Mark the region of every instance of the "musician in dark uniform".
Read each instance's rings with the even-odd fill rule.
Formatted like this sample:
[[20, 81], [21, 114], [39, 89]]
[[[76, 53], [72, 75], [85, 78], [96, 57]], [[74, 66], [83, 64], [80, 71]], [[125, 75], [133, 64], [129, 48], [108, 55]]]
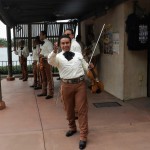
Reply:
[[[66, 133], [66, 136], [69, 137], [76, 133], [77, 129], [75, 119], [75, 105], [78, 112], [78, 119], [80, 131], [80, 135], [79, 148], [83, 150], [86, 146], [88, 131], [88, 104], [87, 99], [86, 86], [84, 78], [84, 70], [87, 71], [89, 66], [88, 64], [83, 58], [82, 54], [78, 52], [71, 52], [70, 50], [71, 44], [71, 40], [69, 36], [65, 35], [64, 35], [60, 37], [60, 46], [63, 52], [57, 53], [58, 49], [58, 45], [54, 45], [54, 50], [49, 54], [48, 58], [48, 62], [52, 65], [58, 68], [62, 82], [61, 83], [61, 91], [64, 105], [66, 113], [67, 113], [67, 119], [69, 123], [69, 129]], [[92, 63], [90, 66], [93, 67]]]

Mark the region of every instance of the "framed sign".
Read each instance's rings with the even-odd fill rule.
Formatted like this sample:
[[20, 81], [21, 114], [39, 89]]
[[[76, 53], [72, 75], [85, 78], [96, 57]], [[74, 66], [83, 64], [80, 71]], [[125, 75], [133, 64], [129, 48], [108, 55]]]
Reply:
[[120, 46], [119, 41], [119, 33], [118, 32], [114, 32], [113, 35], [113, 53], [115, 53], [119, 54], [119, 44]]

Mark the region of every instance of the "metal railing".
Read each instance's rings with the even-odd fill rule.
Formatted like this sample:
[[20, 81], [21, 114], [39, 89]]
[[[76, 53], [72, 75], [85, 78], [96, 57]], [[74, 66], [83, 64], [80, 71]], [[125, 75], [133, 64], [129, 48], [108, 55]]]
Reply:
[[[21, 74], [21, 67], [19, 61], [12, 61], [12, 74]], [[3, 76], [4, 75], [8, 74], [8, 61], [0, 61], [0, 72]], [[33, 67], [32, 69], [32, 62], [34, 61], [30, 60], [27, 60], [28, 73], [32, 73], [33, 71], [32, 72]], [[55, 76], [59, 75], [58, 74], [58, 69], [55, 67], [53, 67], [52, 71]]]
[[[15, 74], [20, 74], [21, 73], [21, 69], [19, 61], [12, 61], [12, 73]], [[0, 70], [1, 74], [8, 74], [8, 61], [0, 61]], [[32, 73], [32, 61], [31, 60], [27, 60], [28, 72], [28, 73]]]

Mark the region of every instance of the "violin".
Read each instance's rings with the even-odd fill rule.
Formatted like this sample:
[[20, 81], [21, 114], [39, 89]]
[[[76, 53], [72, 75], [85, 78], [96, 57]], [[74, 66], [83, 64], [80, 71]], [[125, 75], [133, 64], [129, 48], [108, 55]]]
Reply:
[[95, 68], [91, 68], [93, 69], [89, 69], [88, 73], [87, 71], [87, 76], [91, 79], [91, 83], [92, 83], [90, 88], [92, 93], [97, 93], [97, 94], [102, 92], [104, 90], [104, 86], [102, 82], [98, 79], [97, 74], [97, 72]]
[[83, 54], [84, 59], [88, 62], [89, 61], [89, 57], [91, 53], [92, 52], [90, 47], [85, 47], [82, 54]]
[[85, 47], [83, 51], [83, 55], [86, 56], [90, 55], [92, 53], [91, 46], [87, 46], [89, 47]]
[[[88, 72], [87, 71], [87, 75], [91, 80], [92, 84], [91, 85], [91, 92], [94, 93], [100, 93], [104, 90], [104, 86], [102, 82], [100, 81], [99, 80], [97, 76], [96, 70], [94, 68], [90, 68]], [[100, 38], [105, 25], [106, 24], [104, 24], [100, 33], [97, 41], [93, 51], [90, 59], [88, 64], [90, 65], [91, 61], [92, 61], [93, 55], [97, 46], [98, 42]]]

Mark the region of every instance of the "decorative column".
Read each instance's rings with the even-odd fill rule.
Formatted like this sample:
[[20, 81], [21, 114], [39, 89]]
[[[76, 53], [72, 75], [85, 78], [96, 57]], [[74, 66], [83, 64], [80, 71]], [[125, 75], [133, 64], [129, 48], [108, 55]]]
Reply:
[[2, 95], [1, 82], [1, 73], [0, 76], [0, 110], [4, 109], [5, 107], [6, 109], [5, 103], [6, 102], [2, 101]]
[[11, 30], [9, 26], [8, 25], [6, 26], [7, 32], [7, 46], [8, 60], [8, 72], [7, 81], [12, 81], [16, 79], [13, 77], [12, 68], [12, 58], [11, 45]]

